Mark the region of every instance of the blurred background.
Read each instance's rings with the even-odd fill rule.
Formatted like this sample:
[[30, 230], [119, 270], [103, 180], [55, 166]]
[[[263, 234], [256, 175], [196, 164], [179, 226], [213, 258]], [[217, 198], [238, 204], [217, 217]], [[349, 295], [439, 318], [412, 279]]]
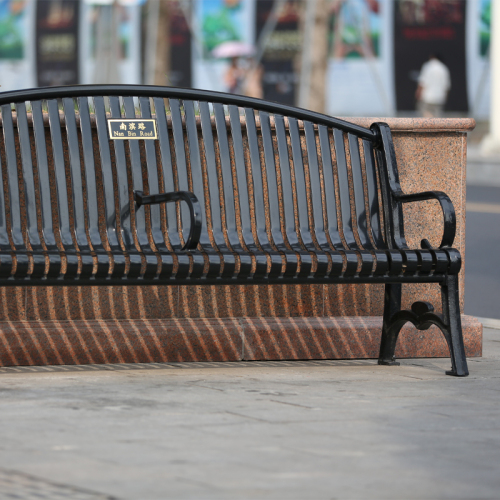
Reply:
[[[492, 18], [500, 27], [500, 10], [492, 16], [493, 0], [0, 0], [0, 90], [4, 91], [41, 86], [102, 83], [170, 85], [232, 92], [299, 106], [336, 116], [418, 116], [416, 94], [421, 68], [432, 53], [438, 54], [448, 69], [451, 83], [444, 108], [443, 116], [470, 116], [476, 118], [477, 128], [468, 136], [467, 194], [466, 314], [500, 319], [500, 267], [493, 266], [500, 243], [500, 215], [500, 56], [500, 37], [490, 41]], [[490, 59], [490, 44], [497, 55]], [[498, 89], [490, 100], [490, 88]], [[499, 83], [490, 87], [491, 78]]]
[[481, 120], [489, 116], [490, 87], [489, 54], [491, 0], [0, 0], [0, 83], [2, 91], [40, 86], [97, 83], [156, 84], [230, 91], [301, 106], [339, 116], [408, 116], [415, 113], [415, 91], [420, 70], [430, 53], [437, 50], [450, 72], [452, 82], [445, 109], [447, 115], [472, 116]]

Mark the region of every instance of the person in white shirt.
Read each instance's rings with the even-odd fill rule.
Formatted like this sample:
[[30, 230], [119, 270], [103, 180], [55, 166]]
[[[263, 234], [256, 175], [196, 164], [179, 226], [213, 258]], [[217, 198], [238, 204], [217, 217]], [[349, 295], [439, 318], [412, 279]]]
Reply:
[[417, 106], [423, 117], [437, 117], [441, 115], [451, 85], [450, 78], [450, 74], [448, 69], [436, 54], [432, 54], [427, 62], [423, 63], [418, 82], [418, 87], [416, 91]]

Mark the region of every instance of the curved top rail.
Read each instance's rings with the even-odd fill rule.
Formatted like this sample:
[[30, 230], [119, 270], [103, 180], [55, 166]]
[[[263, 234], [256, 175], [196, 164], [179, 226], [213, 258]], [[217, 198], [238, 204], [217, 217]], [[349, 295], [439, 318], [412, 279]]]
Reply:
[[32, 99], [52, 99], [56, 98], [88, 96], [141, 96], [167, 98], [186, 99], [197, 101], [204, 101], [225, 104], [232, 104], [242, 107], [249, 107], [268, 112], [292, 117], [335, 128], [352, 133], [360, 137], [373, 141], [377, 139], [376, 133], [369, 129], [323, 114], [291, 106], [249, 97], [198, 89], [192, 89], [143, 85], [121, 85], [88, 85], [44, 87], [4, 92], [0, 93], [0, 105], [23, 101], [28, 101]]

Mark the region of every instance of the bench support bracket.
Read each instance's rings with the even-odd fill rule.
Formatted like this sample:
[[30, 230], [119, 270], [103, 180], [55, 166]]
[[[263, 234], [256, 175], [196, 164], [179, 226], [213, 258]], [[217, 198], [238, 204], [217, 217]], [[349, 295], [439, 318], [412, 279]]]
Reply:
[[449, 348], [452, 366], [451, 370], [446, 372], [448, 375], [459, 376], [468, 376], [468, 371], [462, 334], [458, 293], [458, 275], [448, 275], [441, 284], [442, 305], [443, 315], [434, 313], [434, 307], [430, 303], [420, 301], [413, 303], [410, 310], [401, 310], [401, 284], [387, 284], [385, 288], [385, 300], [382, 335], [378, 365], [400, 365], [395, 359], [395, 350], [398, 336], [405, 323], [410, 322], [419, 330], [426, 330], [432, 325], [438, 326], [446, 339]]

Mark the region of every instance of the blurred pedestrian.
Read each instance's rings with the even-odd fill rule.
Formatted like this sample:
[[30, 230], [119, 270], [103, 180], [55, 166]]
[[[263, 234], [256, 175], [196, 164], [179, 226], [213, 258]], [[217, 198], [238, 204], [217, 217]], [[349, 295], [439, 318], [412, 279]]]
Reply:
[[243, 94], [247, 96], [256, 98], [263, 99], [264, 96], [263, 91], [262, 81], [264, 70], [263, 66], [257, 63], [253, 58], [248, 61], [248, 68], [245, 75], [242, 87]]
[[423, 64], [418, 81], [418, 86], [416, 93], [417, 107], [423, 117], [437, 117], [441, 116], [451, 84], [449, 70], [442, 61], [440, 56], [436, 54], [431, 54], [427, 62]]
[[241, 88], [244, 78], [244, 70], [239, 66], [239, 57], [232, 57], [231, 62], [224, 75], [224, 82], [226, 85], [227, 91], [232, 94], [241, 94]]

